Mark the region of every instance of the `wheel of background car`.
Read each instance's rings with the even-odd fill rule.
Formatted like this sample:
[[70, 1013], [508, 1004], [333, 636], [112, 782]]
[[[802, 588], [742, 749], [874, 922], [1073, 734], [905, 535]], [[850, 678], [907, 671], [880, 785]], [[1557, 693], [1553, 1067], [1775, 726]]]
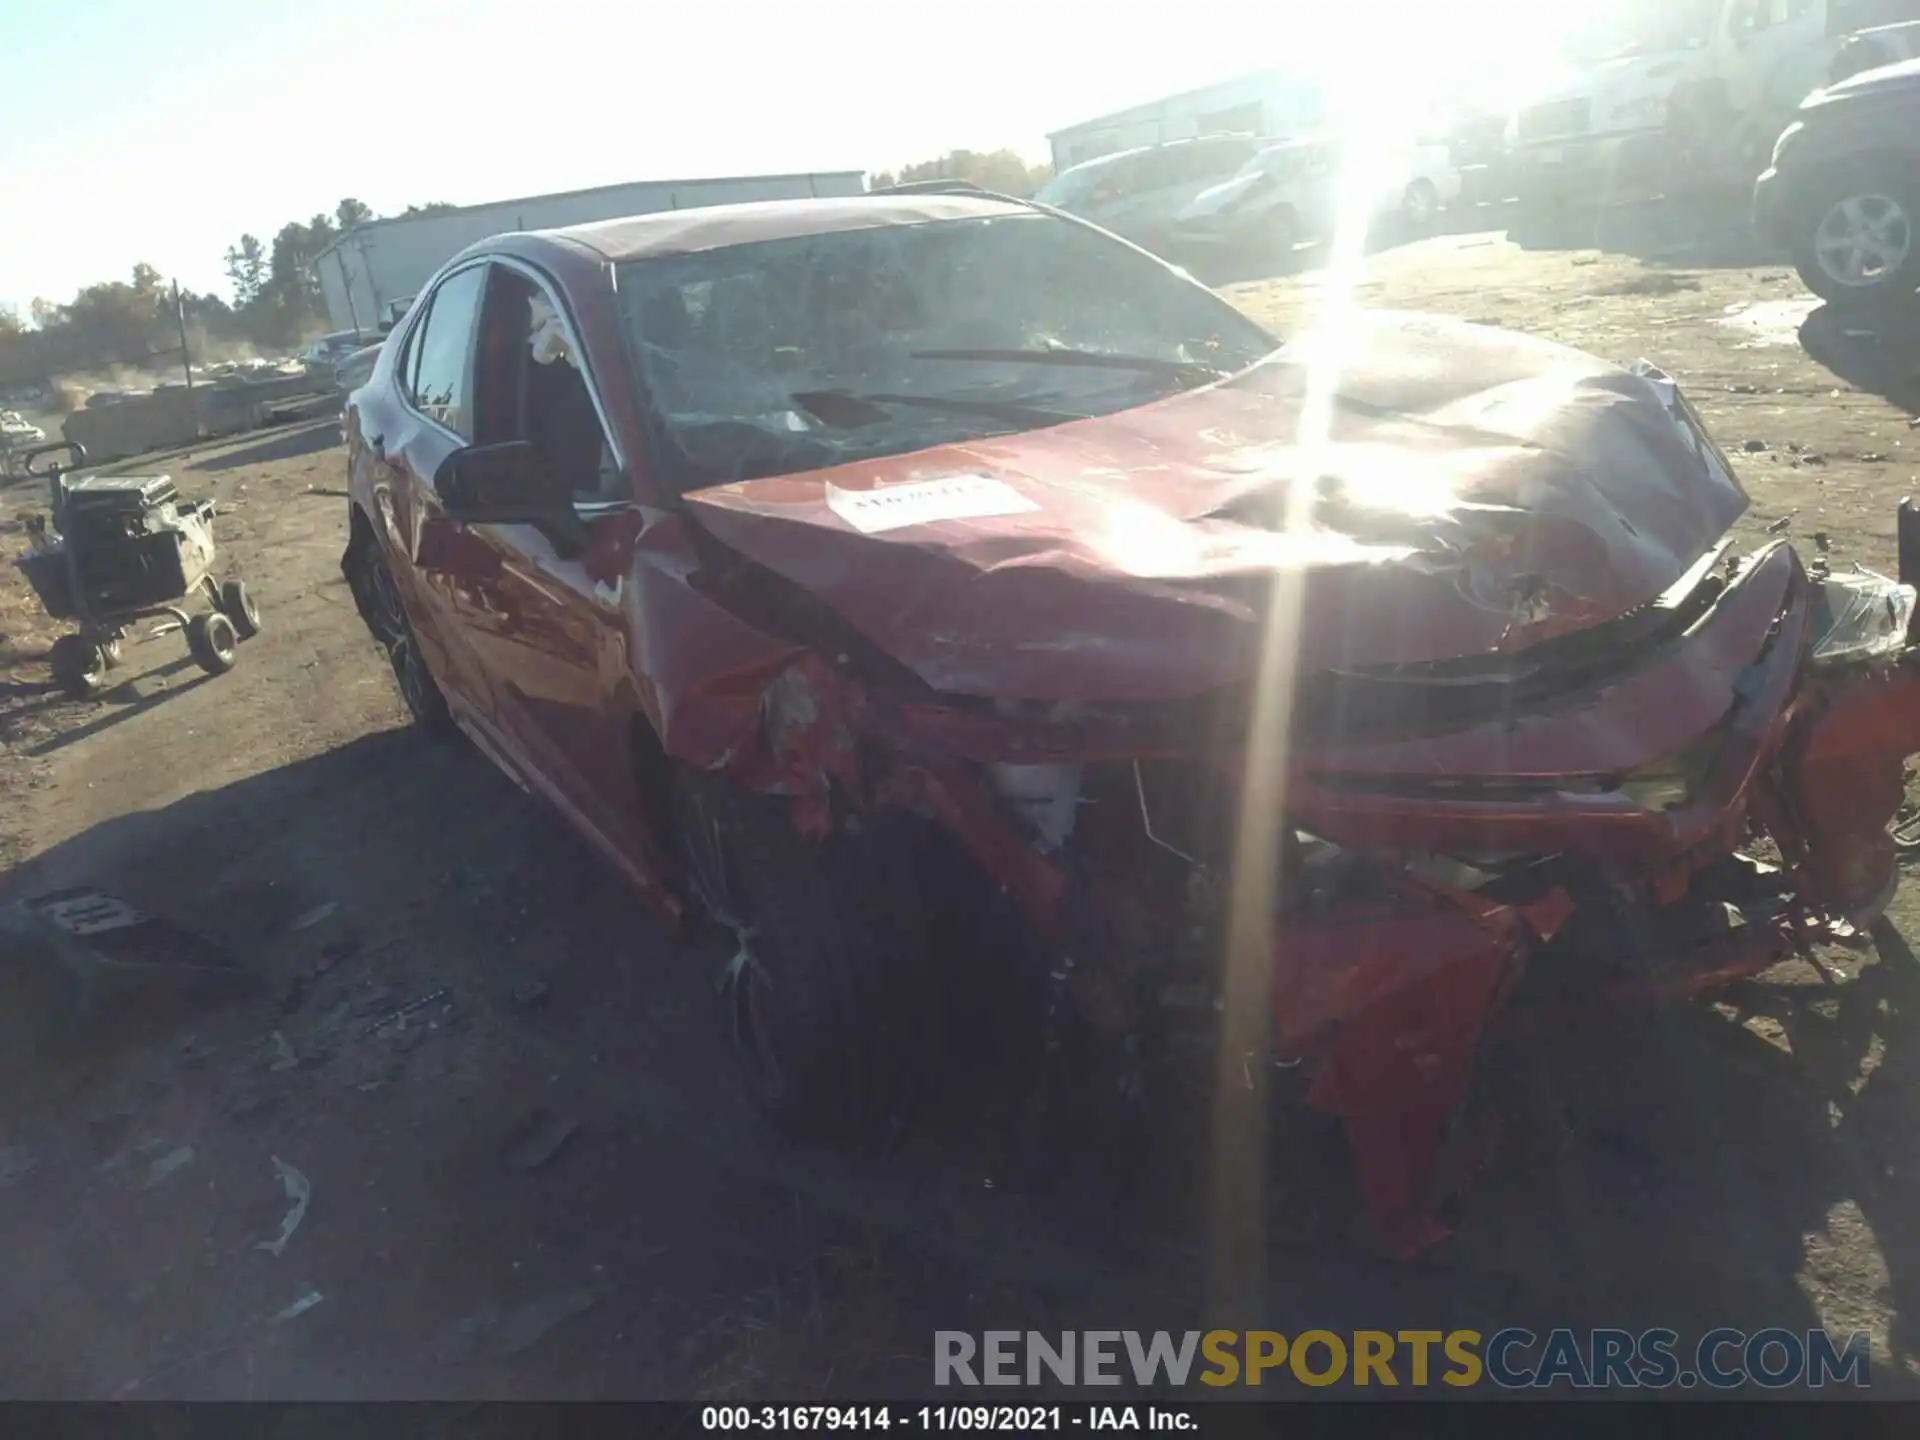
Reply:
[[1920, 185], [1886, 171], [1864, 169], [1842, 174], [1813, 190], [1801, 213], [1800, 238], [1795, 247], [1794, 264], [1806, 286], [1823, 299], [1838, 304], [1877, 302], [1893, 296], [1910, 296], [1920, 285]]
[[261, 628], [259, 612], [243, 581], [226, 581], [220, 588], [220, 610], [232, 622], [239, 639], [243, 641], [258, 635]]
[[190, 653], [203, 670], [211, 675], [219, 675], [231, 670], [236, 662], [238, 641], [233, 623], [222, 612], [210, 611], [193, 616], [187, 627], [187, 637]]
[[1274, 254], [1282, 261], [1288, 260], [1297, 249], [1300, 239], [1300, 230], [1297, 214], [1291, 206], [1281, 206], [1274, 213], [1270, 222], [1270, 236]]
[[890, 830], [813, 844], [794, 831], [785, 801], [745, 793], [714, 777], [682, 772], [675, 779], [672, 802], [675, 850], [690, 898], [731, 934], [721, 985], [741, 1074], [755, 1103], [782, 1130], [799, 1138], [857, 1149], [884, 1149], [896, 1141], [940, 1071], [941, 1005], [931, 971], [935, 940], [914, 867], [915, 846]]
[[98, 693], [106, 677], [107, 662], [100, 646], [86, 637], [78, 634], [69, 634], [58, 637], [51, 648], [49, 658], [54, 680], [65, 693], [76, 699], [90, 698]]
[[1409, 184], [1402, 198], [1402, 218], [1408, 229], [1414, 233], [1423, 233], [1431, 227], [1437, 217], [1439, 207], [1438, 192], [1431, 182], [1420, 177]]
[[438, 738], [452, 734], [456, 729], [443, 694], [425, 663], [395, 583], [383, 556], [370, 544], [360, 557], [356, 588], [364, 590], [370, 627], [386, 652], [398, 688], [419, 730]]

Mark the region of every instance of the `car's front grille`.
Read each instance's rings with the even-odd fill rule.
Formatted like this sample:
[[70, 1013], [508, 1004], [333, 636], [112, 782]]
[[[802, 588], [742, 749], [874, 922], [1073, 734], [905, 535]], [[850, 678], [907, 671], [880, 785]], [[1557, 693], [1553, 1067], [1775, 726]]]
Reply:
[[1546, 103], [1523, 110], [1518, 120], [1518, 136], [1523, 141], [1546, 140], [1582, 134], [1590, 128], [1590, 103], [1586, 98]]

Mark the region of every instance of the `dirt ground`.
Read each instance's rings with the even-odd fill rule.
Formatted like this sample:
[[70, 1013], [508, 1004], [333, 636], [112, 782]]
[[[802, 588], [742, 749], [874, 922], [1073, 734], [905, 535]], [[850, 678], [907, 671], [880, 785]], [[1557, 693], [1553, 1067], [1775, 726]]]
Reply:
[[[734, 1089], [713, 996], [714, 957], [642, 908], [579, 842], [466, 747], [416, 740], [337, 573], [347, 511], [337, 427], [327, 422], [140, 462], [219, 502], [222, 558], [255, 592], [267, 625], [228, 677], [201, 677], [175, 635], [130, 647], [118, 686], [97, 703], [69, 702], [47, 686], [48, 623], [7, 566], [0, 592], [0, 903], [86, 883], [196, 933], [237, 972], [217, 987], [147, 987], [77, 1005], [70, 972], [35, 944], [0, 933], [0, 1397], [903, 1397], [929, 1392], [934, 1328], [1187, 1328], [1195, 1316], [1199, 1236], [1181, 1222], [1117, 1227], [1085, 1191], [1020, 1182], [978, 1138], [993, 1126], [956, 1095], [898, 1157], [863, 1165], [785, 1148], [766, 1133]], [[1920, 966], [1890, 932], [1880, 949], [1833, 952], [1834, 987], [1795, 964], [1710, 1006], [1577, 1027], [1503, 1096], [1504, 1142], [1453, 1240], [1413, 1267], [1370, 1259], [1338, 1194], [1282, 1135], [1277, 1151], [1269, 1317], [1275, 1328], [1770, 1326], [1872, 1331], [1877, 1394], [1906, 1388], [1920, 1353]], [[1361, 303], [1437, 311], [1543, 334], [1625, 363], [1644, 356], [1678, 377], [1737, 464], [1754, 498], [1741, 535], [1776, 533], [1890, 571], [1895, 503], [1920, 484], [1913, 345], [1818, 310], [1791, 275], [1654, 216], [1575, 236], [1455, 234], [1371, 257]], [[1326, 277], [1311, 273], [1229, 287], [1236, 302], [1286, 332], [1309, 323]], [[0, 548], [17, 553], [34, 486], [0, 490]], [[1920, 935], [1920, 885], [1895, 902], [1893, 930]]]

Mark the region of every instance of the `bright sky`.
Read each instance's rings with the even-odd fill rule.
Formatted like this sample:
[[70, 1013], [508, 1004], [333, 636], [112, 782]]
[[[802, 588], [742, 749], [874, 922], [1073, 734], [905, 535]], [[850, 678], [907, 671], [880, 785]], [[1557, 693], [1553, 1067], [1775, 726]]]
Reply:
[[744, 0], [642, 5], [592, 0], [0, 0], [0, 305], [67, 299], [85, 283], [125, 277], [142, 260], [191, 289], [226, 291], [222, 254], [245, 231], [261, 236], [355, 196], [383, 215], [415, 202], [469, 203], [639, 179], [807, 170], [892, 168], [960, 147], [1046, 156], [1045, 133], [1098, 114], [1298, 58], [1325, 45], [1357, 67], [1408, 66], [1430, 78], [1438, 43], [1495, 78], [1512, 36], [1495, 17], [1551, 9], [1523, 0], [1265, 0], [1184, 0], [1178, 5], [989, 0], [818, 0], [811, 5]]

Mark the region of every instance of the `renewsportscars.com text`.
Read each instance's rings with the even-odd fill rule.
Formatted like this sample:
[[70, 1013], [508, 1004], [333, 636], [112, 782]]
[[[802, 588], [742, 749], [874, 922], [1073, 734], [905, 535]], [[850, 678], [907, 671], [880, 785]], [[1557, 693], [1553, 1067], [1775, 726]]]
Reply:
[[1783, 1388], [1870, 1385], [1870, 1337], [1864, 1332], [1715, 1329], [1688, 1343], [1674, 1330], [1555, 1329], [1545, 1334], [1512, 1327], [1486, 1335], [1472, 1330], [1306, 1331], [1290, 1336], [1276, 1331], [1145, 1332], [1129, 1331], [935, 1333], [935, 1384], [942, 1386], [1184, 1386], [1339, 1385], [1422, 1388], [1436, 1385], [1460, 1388], [1489, 1384], [1508, 1389]]

